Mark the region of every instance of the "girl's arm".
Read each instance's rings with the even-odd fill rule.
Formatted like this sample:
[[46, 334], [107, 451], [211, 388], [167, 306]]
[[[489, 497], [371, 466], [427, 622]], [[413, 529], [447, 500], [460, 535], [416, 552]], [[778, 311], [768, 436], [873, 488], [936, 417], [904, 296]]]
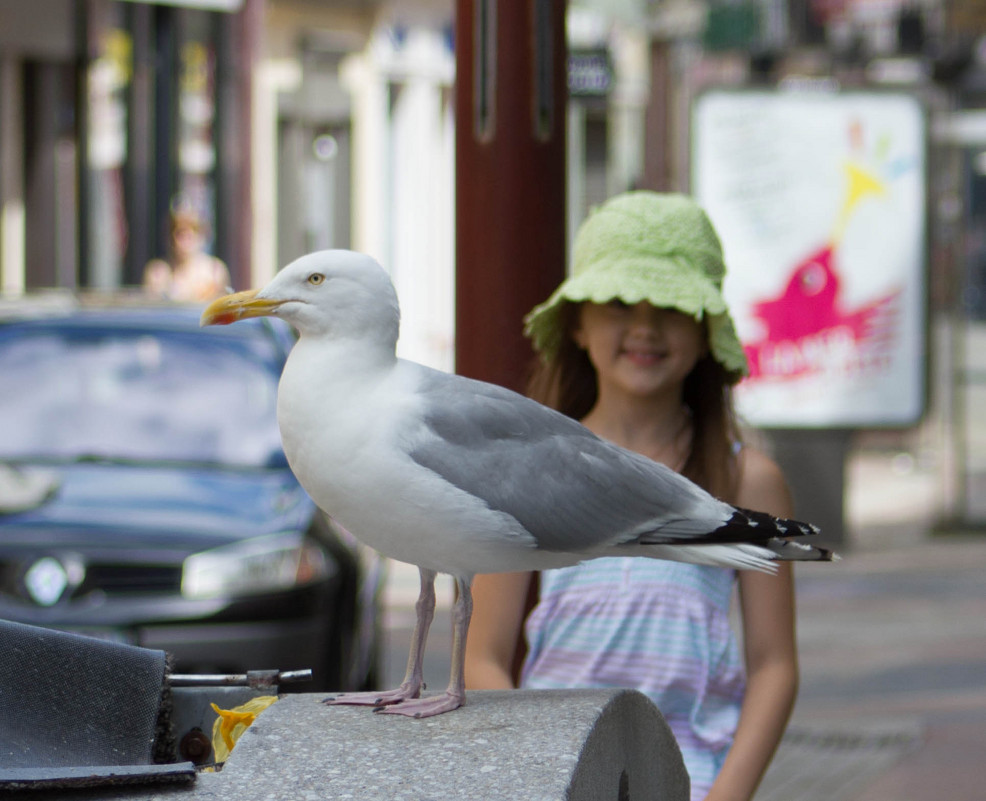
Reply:
[[[796, 641], [793, 573], [789, 563], [780, 563], [776, 576], [747, 570], [740, 572], [739, 585], [747, 685], [735, 738], [720, 773], [707, 797], [707, 801], [748, 800], [752, 797], [771, 760], [785, 729], [796, 698], [799, 678]], [[746, 448], [741, 454], [741, 479], [737, 505], [767, 512], [779, 517], [790, 517], [793, 512], [792, 499], [779, 468], [761, 452]]]
[[474, 607], [467, 640], [465, 659], [465, 676], [467, 689], [511, 689], [515, 687], [512, 675], [513, 662], [523, 625], [532, 574], [527, 572], [477, 575], [472, 584]]

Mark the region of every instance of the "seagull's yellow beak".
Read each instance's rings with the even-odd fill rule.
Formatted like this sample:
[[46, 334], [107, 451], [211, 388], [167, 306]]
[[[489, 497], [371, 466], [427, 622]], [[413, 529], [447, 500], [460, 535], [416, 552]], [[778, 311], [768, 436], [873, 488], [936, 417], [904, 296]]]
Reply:
[[212, 302], [204, 311], [200, 320], [200, 326], [215, 325], [226, 325], [242, 319], [268, 315], [272, 313], [284, 301], [256, 297], [260, 290], [248, 290], [221, 297]]

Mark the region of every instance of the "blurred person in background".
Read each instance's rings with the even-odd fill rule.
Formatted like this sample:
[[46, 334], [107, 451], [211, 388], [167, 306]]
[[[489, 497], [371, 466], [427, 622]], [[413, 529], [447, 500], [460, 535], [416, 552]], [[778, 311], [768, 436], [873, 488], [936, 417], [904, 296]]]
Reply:
[[156, 296], [180, 302], [206, 302], [226, 293], [231, 283], [229, 272], [222, 260], [206, 252], [205, 248], [208, 236], [208, 226], [201, 216], [192, 209], [182, 208], [172, 212], [170, 222], [170, 253], [167, 259], [152, 259], [145, 267], [143, 281], [144, 290]]

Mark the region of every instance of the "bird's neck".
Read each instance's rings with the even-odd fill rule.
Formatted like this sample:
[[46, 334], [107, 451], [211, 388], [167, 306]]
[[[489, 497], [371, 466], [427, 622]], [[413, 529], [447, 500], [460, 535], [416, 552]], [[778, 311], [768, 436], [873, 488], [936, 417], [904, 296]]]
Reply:
[[354, 339], [334, 337], [322, 337], [302, 335], [294, 347], [298, 358], [303, 358], [310, 368], [327, 371], [338, 376], [346, 375], [358, 376], [364, 374], [371, 375], [392, 370], [397, 361], [394, 344], [384, 341], [377, 341], [364, 338]]
[[358, 443], [367, 436], [367, 427], [372, 428], [374, 417], [371, 408], [381, 395], [385, 395], [398, 361], [393, 355], [350, 342], [320, 341], [316, 338], [302, 336], [290, 354], [280, 379], [277, 405], [283, 445], [293, 470], [303, 467], [311, 456], [313, 441], [317, 439], [324, 451], [352, 452]]
[[[302, 336], [292, 350], [281, 377], [278, 401], [279, 414], [283, 410], [298, 416], [331, 414], [337, 416], [345, 411], [344, 406], [355, 399], [372, 397], [380, 387], [386, 385], [397, 363], [394, 353], [362, 341], [326, 340]], [[317, 398], [317, 402], [312, 406], [312, 398]]]

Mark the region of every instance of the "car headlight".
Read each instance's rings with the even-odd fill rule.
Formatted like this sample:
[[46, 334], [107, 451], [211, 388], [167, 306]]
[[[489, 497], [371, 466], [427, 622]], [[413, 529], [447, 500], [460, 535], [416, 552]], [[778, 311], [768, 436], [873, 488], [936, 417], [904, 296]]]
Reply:
[[181, 592], [184, 597], [198, 599], [263, 594], [298, 587], [321, 580], [335, 572], [336, 567], [317, 543], [301, 534], [292, 533], [262, 536], [194, 554], [186, 558], [183, 565]]

